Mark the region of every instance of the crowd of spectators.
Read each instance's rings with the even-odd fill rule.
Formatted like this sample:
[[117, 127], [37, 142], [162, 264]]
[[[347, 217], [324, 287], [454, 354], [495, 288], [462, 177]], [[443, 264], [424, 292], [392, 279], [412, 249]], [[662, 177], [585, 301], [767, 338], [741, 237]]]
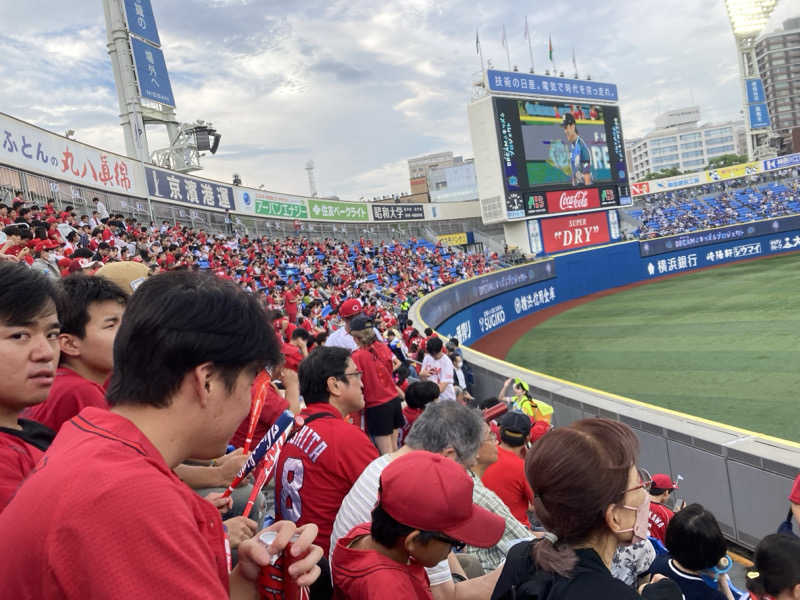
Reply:
[[[290, 598], [289, 588], [306, 588], [312, 599], [423, 598], [665, 598], [735, 598], [740, 594], [727, 577], [727, 546], [713, 515], [697, 504], [667, 507], [679, 483], [667, 474], [650, 476], [638, 467], [638, 441], [626, 424], [594, 418], [552, 429], [553, 412], [522, 380], [508, 380], [495, 398], [474, 398], [474, 376], [455, 339], [444, 342], [430, 329], [419, 331], [406, 315], [410, 301], [436, 287], [492, 269], [492, 259], [414, 240], [389, 244], [218, 236], [166, 224], [145, 226], [109, 213], [98, 201], [89, 217], [53, 208], [0, 207], [6, 238], [0, 249], [0, 426], [0, 536], [4, 540], [0, 574], [7, 597], [64, 598], [105, 597]], [[784, 536], [762, 540], [748, 582], [758, 597], [795, 598], [800, 592], [796, 541]], [[249, 440], [269, 436], [287, 410], [296, 423], [274, 462], [271, 482], [245, 477], [229, 497], [225, 490], [249, 459]], [[800, 507], [800, 477], [789, 500]]]
[[800, 213], [800, 184], [795, 177], [771, 182], [762, 175], [730, 182], [721, 182], [649, 195], [641, 207], [640, 226], [636, 233], [640, 239], [648, 239], [703, 230], [730, 225]]

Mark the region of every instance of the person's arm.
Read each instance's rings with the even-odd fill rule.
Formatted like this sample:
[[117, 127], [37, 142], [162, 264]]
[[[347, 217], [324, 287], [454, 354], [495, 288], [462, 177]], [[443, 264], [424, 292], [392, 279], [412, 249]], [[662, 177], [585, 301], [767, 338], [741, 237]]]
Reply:
[[216, 460], [216, 464], [205, 466], [182, 464], [172, 469], [178, 477], [191, 488], [198, 489], [213, 487], [225, 487], [230, 484], [248, 457], [240, 449]]
[[502, 566], [480, 577], [467, 580], [456, 584], [451, 580], [436, 586], [431, 586], [431, 592], [434, 600], [488, 600], [491, 596], [502, 570]]
[[300, 413], [301, 409], [299, 398], [300, 398], [300, 389], [298, 375], [296, 371], [284, 367], [281, 372], [280, 377], [284, 387], [285, 392], [284, 396], [289, 406], [289, 410], [296, 415]]
[[498, 397], [501, 401], [506, 399], [506, 391], [513, 381], [513, 378], [507, 378], [504, 382], [504, 383], [499, 392], [498, 393]]

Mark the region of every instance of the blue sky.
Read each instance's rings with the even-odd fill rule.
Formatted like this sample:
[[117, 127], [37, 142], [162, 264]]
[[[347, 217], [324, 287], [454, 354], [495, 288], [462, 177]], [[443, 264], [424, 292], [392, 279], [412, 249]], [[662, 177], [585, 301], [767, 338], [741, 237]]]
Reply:
[[[525, 15], [533, 32], [537, 73], [547, 67], [545, 41], [552, 35], [556, 66], [570, 75], [573, 46], [581, 74], [619, 85], [623, 126], [627, 139], [646, 132], [658, 112], [692, 104], [701, 105], [704, 121], [737, 119], [741, 106], [734, 42], [722, 0], [619, 0], [610, 4], [581, 0], [557, 5], [518, 1], [414, 0], [380, 3], [359, 0], [291, 3], [250, 0], [152, 0], [181, 121], [210, 120], [223, 136], [219, 153], [204, 160], [204, 176], [229, 181], [236, 171], [247, 185], [289, 193], [308, 194], [305, 161], [314, 159], [319, 192], [349, 199], [408, 190], [407, 158], [445, 150], [472, 156], [466, 113], [471, 79], [479, 69], [474, 32], [478, 28], [485, 57], [502, 69], [507, 65], [500, 32], [505, 23], [513, 62], [526, 71], [530, 65], [523, 33]], [[6, 25], [0, 35], [0, 85], [4, 91], [1, 111], [60, 133], [74, 128], [78, 139], [116, 152], [125, 152], [100, 0], [59, 1], [39, 0], [34, 3], [2, 2], [0, 20]], [[781, 1], [772, 23], [791, 15], [790, 0]], [[166, 137], [150, 134], [150, 150], [166, 145]]]

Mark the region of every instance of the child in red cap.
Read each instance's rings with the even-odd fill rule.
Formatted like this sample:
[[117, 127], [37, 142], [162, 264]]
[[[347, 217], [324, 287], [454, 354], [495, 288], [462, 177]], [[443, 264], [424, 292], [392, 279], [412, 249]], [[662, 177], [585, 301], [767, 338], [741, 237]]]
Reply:
[[424, 567], [431, 567], [445, 559], [453, 547], [459, 548], [467, 544], [479, 547], [490, 547], [497, 543], [505, 530], [504, 519], [472, 503], [473, 482], [462, 466], [443, 456], [424, 451], [413, 451], [392, 461], [381, 473], [378, 503], [372, 513], [372, 522], [359, 525], [338, 541], [330, 560], [334, 585], [334, 597], [338, 600], [358, 600], [382, 597], [428, 600], [433, 599]]

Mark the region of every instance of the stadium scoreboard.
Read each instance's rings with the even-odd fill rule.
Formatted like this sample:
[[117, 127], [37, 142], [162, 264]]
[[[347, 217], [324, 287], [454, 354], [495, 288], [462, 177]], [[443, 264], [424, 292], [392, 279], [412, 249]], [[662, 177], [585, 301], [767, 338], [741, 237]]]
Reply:
[[607, 209], [630, 203], [628, 176], [616, 86], [608, 83], [489, 70], [487, 74], [489, 96], [470, 105], [469, 116], [483, 218], [487, 223]]

